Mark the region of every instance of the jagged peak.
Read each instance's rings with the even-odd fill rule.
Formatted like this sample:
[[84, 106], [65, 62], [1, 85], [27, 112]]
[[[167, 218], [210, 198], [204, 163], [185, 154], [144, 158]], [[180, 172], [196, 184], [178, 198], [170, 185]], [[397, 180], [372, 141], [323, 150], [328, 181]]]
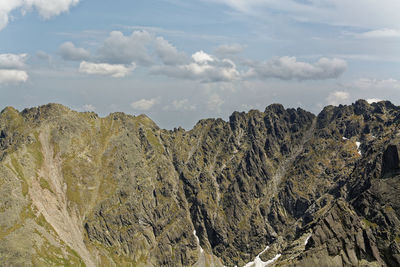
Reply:
[[54, 113], [67, 112], [73, 111], [70, 108], [64, 105], [57, 103], [47, 103], [49, 104], [41, 105], [36, 107], [24, 109], [22, 112], [24, 113], [27, 112], [34, 110], [37, 110], [41, 112], [46, 112], [50, 113], [50, 112]]
[[22, 117], [20, 117], [20, 114], [18, 110], [13, 107], [9, 106], [7, 106], [2, 110], [0, 114], [0, 118], [6, 118], [6, 120], [14, 120], [14, 122], [16, 118], [22, 119]]
[[135, 118], [135, 116], [133, 115], [127, 114], [123, 112], [115, 112], [111, 113], [107, 116], [105, 117], [111, 118], [116, 120], [118, 119]]
[[286, 110], [282, 104], [276, 103], [274, 103], [266, 107], [265, 111], [264, 112], [266, 113], [271, 112], [281, 114], [283, 114], [285, 111]]
[[0, 114], [9, 113], [19, 113], [19, 111], [13, 107], [12, 106], [8, 106], [6, 107], [2, 110]]
[[147, 126], [155, 127], [156, 128], [160, 128], [157, 125], [151, 118], [144, 114], [140, 114], [140, 115], [135, 117], [136, 120], [143, 124]]
[[[360, 99], [349, 105], [341, 105], [337, 106], [329, 105], [324, 107], [322, 111], [318, 114], [318, 118], [325, 117], [325, 121], [329, 117], [331, 119], [336, 116], [333, 114], [353, 112], [360, 115], [366, 112], [379, 113], [384, 113], [393, 110], [400, 110], [400, 108], [389, 101], [380, 101], [369, 104], [366, 100]], [[81, 112], [75, 111], [64, 105], [56, 103], [50, 103], [48, 104], [25, 109], [21, 112], [11, 106], [4, 108], [1, 112], [1, 114], [17, 114], [22, 115], [25, 119], [32, 118], [33, 120], [55, 118], [62, 115], [74, 113], [87, 114], [92, 118], [100, 118], [98, 114], [93, 112]], [[244, 119], [247, 120], [248, 118], [263, 114], [262, 112], [256, 109], [253, 109], [247, 112], [234, 111], [230, 116], [228, 122], [220, 118], [212, 118], [199, 120], [192, 129], [201, 126], [222, 122], [231, 124], [235, 121]], [[277, 114], [278, 116], [289, 113], [290, 116], [295, 116], [302, 114], [306, 116], [314, 116], [316, 115], [299, 107], [297, 108], [285, 108], [282, 104], [274, 103], [265, 107], [264, 114]], [[127, 120], [133, 119], [142, 124], [150, 127], [159, 128], [155, 122], [145, 114], [143, 114], [136, 116], [120, 112], [114, 112], [105, 117]]]

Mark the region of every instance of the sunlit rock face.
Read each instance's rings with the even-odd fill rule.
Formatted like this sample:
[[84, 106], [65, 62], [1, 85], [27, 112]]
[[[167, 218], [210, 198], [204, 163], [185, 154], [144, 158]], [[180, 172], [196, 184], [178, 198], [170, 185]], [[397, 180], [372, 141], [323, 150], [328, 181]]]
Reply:
[[399, 128], [400, 108], [386, 101], [371, 104], [359, 99], [354, 105], [334, 107], [329, 106], [316, 116], [302, 109], [286, 109], [280, 104], [269, 105], [264, 111], [234, 112], [226, 122], [221, 119], [200, 120], [192, 130], [177, 129], [170, 131], [161, 129], [147, 117], [114, 113], [102, 119], [92, 112], [78, 113], [56, 103], [20, 111], [8, 107], [0, 115], [0, 259], [6, 259], [6, 266], [272, 266], [400, 266], [400, 197]]

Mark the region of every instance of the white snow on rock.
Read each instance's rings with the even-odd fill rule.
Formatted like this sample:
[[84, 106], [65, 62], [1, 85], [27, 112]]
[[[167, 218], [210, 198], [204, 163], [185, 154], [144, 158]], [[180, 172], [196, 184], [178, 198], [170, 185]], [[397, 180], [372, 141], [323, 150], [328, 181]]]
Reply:
[[267, 246], [262, 252], [258, 254], [254, 260], [255, 261], [250, 262], [243, 266], [244, 267], [265, 267], [271, 264], [281, 257], [281, 254], [277, 254], [274, 258], [269, 260], [265, 262], [262, 261], [260, 257], [260, 255], [267, 251], [269, 248], [269, 246]]
[[[264, 262], [264, 265], [260, 265], [260, 267], [263, 266], [261, 267], [267, 266], [271, 264], [277, 260], [281, 257], [281, 254], [277, 254], [273, 259], [269, 260], [266, 262]], [[258, 267], [257, 265], [256, 267]]]
[[203, 253], [204, 251], [200, 245], [199, 237], [197, 236], [196, 231], [195, 229], [193, 232], [194, 237], [195, 236], [197, 243], [197, 244], [200, 248], [200, 252]]
[[357, 141], [356, 144], [359, 156], [360, 155], [362, 155], [360, 148], [359, 150], [361, 143]]
[[310, 234], [305, 240], [304, 244], [305, 246], [309, 243], [308, 242], [312, 235]]

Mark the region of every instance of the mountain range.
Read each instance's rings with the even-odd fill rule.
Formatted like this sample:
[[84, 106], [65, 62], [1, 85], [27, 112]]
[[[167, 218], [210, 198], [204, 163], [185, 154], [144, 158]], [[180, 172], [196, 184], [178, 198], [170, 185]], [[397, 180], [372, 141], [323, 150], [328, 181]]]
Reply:
[[220, 119], [202, 119], [189, 131], [179, 128], [172, 130], [161, 129], [146, 115], [134, 116], [115, 112], [103, 118], [92, 112], [77, 112], [58, 104], [50, 104], [20, 111], [8, 106], [0, 113], [0, 265], [5, 266], [308, 266], [400, 266], [400, 108], [388, 101], [373, 103], [359, 100], [351, 105], [327, 106], [317, 116], [302, 109], [285, 109], [281, 104], [272, 104], [263, 111], [234, 112], [227, 121]]

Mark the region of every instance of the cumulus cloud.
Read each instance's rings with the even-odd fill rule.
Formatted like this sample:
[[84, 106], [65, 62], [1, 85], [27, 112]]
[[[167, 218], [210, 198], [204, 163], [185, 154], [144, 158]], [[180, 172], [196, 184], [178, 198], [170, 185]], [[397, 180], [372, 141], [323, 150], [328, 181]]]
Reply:
[[336, 106], [340, 104], [344, 104], [348, 102], [350, 98], [350, 94], [348, 92], [342, 91], [335, 91], [331, 93], [330, 93], [326, 99], [328, 104], [330, 105], [334, 105]]
[[296, 57], [290, 57], [287, 56], [274, 59], [268, 62], [260, 63], [253, 63], [250, 70], [246, 74], [247, 77], [265, 78], [276, 78], [286, 80], [320, 80], [336, 78], [342, 74], [347, 69], [347, 64], [344, 60], [335, 58], [331, 59], [326, 58], [322, 58], [314, 64], [310, 63], [297, 61]]
[[155, 46], [156, 52], [158, 56], [162, 61], [164, 64], [169, 65], [178, 65], [184, 63], [188, 61], [186, 54], [182, 52], [179, 52], [175, 47], [162, 37], [157, 37], [155, 40]]
[[48, 19], [54, 16], [60, 15], [60, 14], [69, 10], [71, 6], [76, 6], [79, 2], [79, 0], [54, 0], [50, 1], [44, 0], [24, 0], [24, 6], [27, 8], [33, 8], [37, 9], [39, 13], [43, 18]]
[[158, 102], [156, 98], [153, 98], [149, 99], [142, 99], [131, 103], [131, 107], [136, 110], [143, 111], [147, 111], [149, 110]]
[[197, 63], [200, 64], [207, 64], [209, 62], [214, 62], [215, 60], [212, 56], [208, 54], [203, 51], [198, 51], [192, 55], [193, 60]]
[[82, 73], [90, 74], [101, 75], [111, 76], [115, 78], [121, 78], [126, 76], [133, 71], [136, 67], [135, 63], [132, 63], [132, 64], [128, 66], [121, 64], [96, 63], [88, 62], [83, 60], [80, 64], [79, 71]]
[[171, 104], [164, 107], [163, 109], [169, 111], [171, 110], [176, 111], [192, 111], [196, 110], [196, 105], [192, 104], [188, 99], [182, 99], [180, 100], [174, 100]]
[[[241, 45], [222, 45], [217, 50], [219, 56], [209, 54], [201, 50], [194, 53], [190, 57], [162, 37], [156, 37], [145, 31], [134, 31], [130, 36], [118, 31], [112, 31], [99, 50], [97, 55], [91, 56], [89, 52], [83, 48], [78, 48], [71, 42], [64, 43], [59, 50], [60, 55], [66, 60], [83, 60], [80, 68], [81, 72], [108, 75], [110, 71], [113, 77], [122, 77], [132, 70], [132, 62], [139, 66], [150, 67], [150, 74], [163, 75], [174, 78], [198, 81], [206, 83], [215, 82], [228, 82], [250, 78], [256, 78], [260, 79], [275, 78], [286, 80], [319, 80], [336, 78], [344, 72], [347, 66], [346, 61], [336, 58], [322, 58], [314, 63], [300, 62], [294, 57], [285, 57], [277, 58], [267, 62], [254, 62], [246, 63], [249, 68], [247, 72], [240, 71], [233, 60], [227, 58], [243, 49]], [[111, 72], [117, 67], [119, 71]], [[101, 63], [88, 63], [92, 61]]]
[[28, 56], [27, 54], [12, 54], [8, 53], [6, 54], [0, 54], [0, 68], [3, 69], [21, 69], [25, 67], [25, 61], [27, 60]]
[[0, 83], [7, 83], [26, 82], [28, 79], [28, 73], [24, 70], [25, 66], [25, 62], [29, 56], [26, 54], [7, 54], [0, 54]]
[[59, 53], [64, 60], [77, 61], [88, 60], [90, 57], [90, 52], [83, 48], [79, 48], [75, 46], [72, 42], [64, 42], [59, 48]]
[[125, 36], [122, 32], [118, 31], [112, 31], [109, 36], [105, 41], [99, 51], [99, 56], [103, 62], [106, 62], [112, 64], [129, 64], [132, 62], [142, 65], [146, 66], [151, 64], [152, 60], [149, 54], [147, 46], [150, 44], [153, 38], [148, 32], [144, 31], [135, 31], [129, 36]]
[[0, 84], [6, 83], [10, 83], [25, 82], [28, 80], [28, 75], [25, 71], [21, 70], [7, 69], [0, 69]]
[[44, 0], [0, 0], [0, 30], [7, 26], [9, 19], [9, 13], [16, 9], [20, 9], [24, 12], [34, 9], [37, 10], [41, 17], [48, 19], [52, 17], [68, 11], [71, 7], [78, 4], [80, 0], [50, 0], [52, 1]]
[[22, 2], [21, 1], [9, 0], [4, 0], [0, 1], [0, 30], [1, 30], [7, 26], [9, 20], [9, 16], [8, 16], [11, 11], [17, 8], [22, 6]]
[[236, 67], [235, 63], [233, 61], [226, 59], [219, 59], [212, 56], [202, 51], [198, 51], [192, 55], [192, 59], [190, 63], [174, 66], [162, 65], [153, 67], [151, 71], [152, 74], [159, 74], [177, 78], [185, 79], [196, 80], [203, 82], [210, 82], [231, 81], [236, 80], [240, 78], [240, 74]]
[[[91, 56], [89, 52], [83, 48], [77, 48], [72, 42], [67, 42], [60, 46], [59, 53], [65, 60], [71, 60], [82, 61], [80, 68], [81, 73], [111, 75], [115, 77], [122, 77], [132, 70], [133, 63], [139, 66], [150, 67], [150, 73], [153, 74], [165, 75], [170, 77], [193, 80], [204, 82], [215, 82], [239, 80], [241, 76], [234, 62], [228, 59], [215, 57], [202, 51], [197, 52], [188, 57], [184, 52], [180, 51], [173, 45], [162, 37], [156, 37], [145, 31], [135, 31], [130, 35], [125, 35], [121, 32], [117, 31], [113, 31], [109, 35], [100, 48], [97, 55]], [[91, 63], [92, 60], [101, 63]], [[229, 48], [232, 52], [233, 47]], [[156, 61], [160, 63], [155, 65]], [[155, 60], [157, 57], [159, 61]]]

